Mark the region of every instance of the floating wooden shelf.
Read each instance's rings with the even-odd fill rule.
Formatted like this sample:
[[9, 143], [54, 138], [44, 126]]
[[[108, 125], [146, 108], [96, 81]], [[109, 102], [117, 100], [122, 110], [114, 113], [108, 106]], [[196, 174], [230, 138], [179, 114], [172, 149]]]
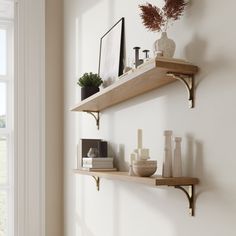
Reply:
[[[196, 178], [188, 177], [168, 178], [164, 178], [160, 176], [144, 177], [133, 176], [129, 176], [127, 172], [114, 171], [110, 172], [93, 172], [77, 169], [73, 171], [78, 174], [91, 176], [95, 179], [96, 183], [97, 189], [99, 192], [100, 184], [100, 178], [104, 178], [118, 180], [130, 182], [133, 182], [155, 187], [160, 186], [171, 186], [181, 190], [185, 193], [188, 199], [189, 203], [189, 210], [191, 215], [193, 216], [194, 214], [194, 189], [195, 185], [199, 183], [199, 180]], [[184, 188], [189, 187], [188, 191]]]
[[158, 59], [153, 59], [145, 63], [139, 67], [124, 75], [118, 78], [118, 81], [97, 93], [75, 105], [71, 110], [73, 111], [88, 112], [93, 115], [96, 120], [99, 129], [99, 112], [105, 109], [140, 95], [161, 87], [173, 82], [177, 80], [181, 81], [187, 89], [188, 93], [189, 106], [194, 108], [194, 74], [196, 74], [198, 70], [198, 67], [184, 61], [175, 59], [165, 60], [167, 59], [157, 58]]
[[178, 80], [170, 74], [181, 75], [192, 78], [194, 74], [196, 74], [199, 68], [191, 64], [185, 63], [181, 61], [176, 62], [168, 61], [160, 59], [156, 59], [149, 62], [145, 64], [134, 70], [130, 73], [120, 77], [118, 81], [97, 93], [86, 99], [80, 102], [72, 108], [72, 111], [87, 111], [96, 112], [101, 111], [107, 108], [115, 105], [137, 96], [158, 88]]

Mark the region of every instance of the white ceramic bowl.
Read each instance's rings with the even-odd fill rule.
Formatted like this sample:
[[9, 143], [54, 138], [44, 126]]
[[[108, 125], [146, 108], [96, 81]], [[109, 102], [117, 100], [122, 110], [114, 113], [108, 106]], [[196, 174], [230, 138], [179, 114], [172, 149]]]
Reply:
[[155, 160], [140, 160], [136, 161], [133, 161], [133, 165], [140, 166], [147, 166], [145, 167], [150, 166], [157, 166], [157, 161]]
[[156, 172], [157, 168], [157, 161], [154, 161], [148, 160], [146, 161], [134, 161], [133, 164], [133, 169], [134, 173], [138, 176], [145, 177], [149, 177], [151, 176]]

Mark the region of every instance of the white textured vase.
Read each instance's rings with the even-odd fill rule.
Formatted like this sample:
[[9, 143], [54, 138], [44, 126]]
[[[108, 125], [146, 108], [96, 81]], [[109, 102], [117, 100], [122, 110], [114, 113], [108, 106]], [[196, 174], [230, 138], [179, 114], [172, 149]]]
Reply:
[[162, 32], [161, 37], [161, 38], [155, 41], [154, 46], [154, 55], [156, 55], [161, 52], [163, 57], [168, 57], [172, 58], [174, 55], [176, 46], [174, 41], [167, 36], [167, 32]]
[[172, 177], [172, 142], [171, 144], [172, 136], [172, 132], [171, 130], [167, 130], [165, 131], [164, 132], [165, 140], [164, 157], [163, 165], [162, 176], [165, 177]]
[[175, 147], [174, 154], [173, 171], [173, 177], [181, 177], [182, 175], [182, 168], [181, 147], [181, 142], [182, 138], [180, 137], [176, 137], [175, 140]]

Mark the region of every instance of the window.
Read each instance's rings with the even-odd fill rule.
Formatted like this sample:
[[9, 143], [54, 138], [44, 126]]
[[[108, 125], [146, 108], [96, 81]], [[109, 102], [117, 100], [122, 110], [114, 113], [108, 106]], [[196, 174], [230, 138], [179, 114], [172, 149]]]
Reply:
[[4, 76], [5, 74], [6, 76], [6, 57], [7, 59], [6, 53], [7, 49], [6, 51], [6, 30], [4, 29], [0, 29], [0, 43], [1, 41], [0, 46], [0, 75]]
[[5, 82], [1, 82], [1, 79], [0, 82], [0, 99], [1, 103], [0, 108], [0, 128], [6, 128], [6, 87], [7, 89], [6, 84]]
[[[13, 141], [13, 84], [13, 20], [8, 18], [1, 17], [0, 13], [0, 236], [13, 236], [13, 207], [14, 199], [13, 195], [14, 191], [13, 184]], [[0, 0], [0, 10], [2, 7], [2, 1]]]

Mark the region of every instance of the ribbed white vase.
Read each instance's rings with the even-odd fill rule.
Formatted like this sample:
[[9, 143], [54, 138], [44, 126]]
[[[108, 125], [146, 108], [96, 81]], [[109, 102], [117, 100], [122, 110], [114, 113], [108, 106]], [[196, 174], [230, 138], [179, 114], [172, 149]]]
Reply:
[[162, 176], [165, 177], [172, 177], [172, 141], [172, 133], [174, 133], [170, 130], [165, 130], [164, 132], [165, 140], [164, 157], [163, 163]]
[[154, 55], [158, 55], [156, 54], [162, 52], [162, 56], [164, 57], [168, 57], [172, 58], [174, 55], [176, 46], [174, 41], [167, 36], [167, 32], [162, 32], [161, 37], [161, 38], [155, 41], [154, 46]]
[[182, 138], [180, 137], [176, 137], [175, 140], [174, 158], [173, 165], [173, 177], [181, 177], [182, 175], [182, 166], [181, 149], [181, 142]]

